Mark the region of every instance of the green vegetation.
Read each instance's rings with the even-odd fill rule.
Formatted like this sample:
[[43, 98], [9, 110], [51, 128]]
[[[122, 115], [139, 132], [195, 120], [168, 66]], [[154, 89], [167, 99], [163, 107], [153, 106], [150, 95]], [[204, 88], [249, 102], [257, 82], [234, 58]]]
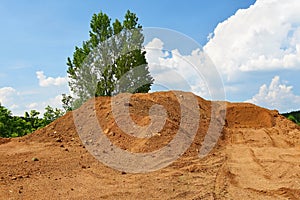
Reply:
[[294, 112], [285, 113], [281, 114], [286, 117], [290, 120], [298, 124], [299, 126], [300, 124], [300, 111], [292, 111]]
[[52, 107], [48, 106], [45, 108], [45, 112], [43, 116], [43, 118], [38, 118], [40, 113], [35, 110], [31, 110], [30, 113], [26, 112], [25, 111], [24, 117], [16, 116], [12, 116], [12, 112], [0, 104], [0, 137], [17, 137], [26, 135], [33, 132], [34, 131], [47, 125], [56, 119], [62, 116], [65, 113], [60, 109], [53, 109]]
[[142, 33], [142, 27], [138, 22], [137, 15], [128, 11], [127, 12], [122, 23], [117, 19], [112, 23], [110, 18], [104, 13], [94, 14], [90, 23], [91, 30], [89, 31], [90, 39], [83, 42], [82, 48], [76, 46], [72, 59], [68, 57], [67, 62], [68, 68], [67, 72], [70, 79], [69, 84], [71, 90], [77, 98], [76, 100], [69, 95], [63, 95], [63, 103], [65, 110], [70, 110], [78, 107], [89, 98], [100, 96], [111, 96], [121, 92], [140, 93], [147, 93], [153, 83], [153, 78], [150, 74], [145, 56], [146, 53], [143, 48], [144, 37]]

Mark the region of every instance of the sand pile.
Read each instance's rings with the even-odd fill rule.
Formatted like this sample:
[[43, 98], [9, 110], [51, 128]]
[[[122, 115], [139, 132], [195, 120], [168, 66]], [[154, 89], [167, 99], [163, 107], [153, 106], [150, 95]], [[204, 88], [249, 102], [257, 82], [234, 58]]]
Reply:
[[[129, 118], [125, 113], [112, 112], [112, 99], [108, 97], [101, 97], [88, 102], [75, 112], [70, 112], [46, 127], [22, 138], [8, 139], [0, 139], [0, 199], [138, 199], [142, 198], [147, 199], [300, 199], [300, 127], [277, 113], [251, 104], [239, 103], [223, 103], [226, 107], [226, 117], [223, 121], [215, 118], [224, 116], [224, 108], [212, 110], [213, 103], [193, 95], [199, 108], [187, 110], [190, 104], [182, 105], [174, 92], [160, 92], [148, 94], [136, 94], [131, 97], [129, 102], [125, 104], [121, 103], [129, 112], [130, 117], [136, 126], [145, 127], [151, 125], [151, 109], [158, 104], [164, 108], [165, 112], [159, 111], [161, 107], [156, 107], [157, 117], [166, 117], [163, 128], [150, 135], [146, 130], [140, 132], [139, 137], [121, 129], [115, 119], [117, 114], [120, 120]], [[112, 145], [124, 151], [135, 153], [146, 153], [157, 152], [172, 142], [180, 130], [188, 130], [189, 126], [193, 128], [195, 124], [191, 123], [182, 129], [182, 123], [187, 116], [198, 120], [196, 132], [186, 150], [177, 160], [170, 165], [161, 169], [146, 173], [131, 173], [119, 171], [103, 164], [88, 152], [90, 144], [96, 144], [102, 142], [93, 136], [95, 124], [94, 116]], [[218, 127], [225, 124], [217, 139], [214, 147], [212, 139], [206, 137], [209, 130], [213, 133], [216, 129], [209, 129], [212, 121]], [[205, 140], [210, 141], [213, 148], [207, 155], [200, 158], [199, 154]], [[102, 154], [112, 155], [109, 148]], [[152, 124], [154, 128], [160, 124]], [[188, 93], [182, 93], [184, 98]], [[85, 133], [78, 135], [78, 131]], [[126, 97], [120, 96], [120, 100]]]

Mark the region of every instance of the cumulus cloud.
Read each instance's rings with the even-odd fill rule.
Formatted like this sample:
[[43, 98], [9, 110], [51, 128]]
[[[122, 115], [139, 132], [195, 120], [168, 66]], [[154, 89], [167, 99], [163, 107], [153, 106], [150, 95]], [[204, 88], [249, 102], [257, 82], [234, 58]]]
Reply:
[[[41, 113], [41, 115], [45, 112], [45, 107], [49, 105], [54, 108], [62, 108], [62, 102], [61, 104], [62, 96], [63, 95], [57, 95], [57, 92], [55, 93], [51, 91], [45, 91], [41, 91], [41, 93], [37, 93], [30, 91], [23, 91], [21, 92], [14, 88], [10, 87], [2, 87], [4, 88], [0, 88], [0, 103], [11, 111], [13, 115], [23, 116], [25, 112], [25, 111], [36, 110]], [[51, 97], [52, 92], [53, 94], [54, 97]], [[50, 92], [50, 96], [48, 93]], [[44, 94], [42, 93], [45, 92]]]
[[31, 110], [36, 110], [38, 108], [39, 104], [35, 102], [33, 103], [28, 104], [30, 105], [26, 105], [26, 109], [27, 108]]
[[45, 101], [35, 102], [30, 103], [25, 106], [27, 110], [35, 110], [39, 112], [40, 112], [41, 116], [45, 111], [45, 109], [48, 105], [54, 108], [62, 108], [62, 102], [61, 104], [62, 96], [63, 95], [58, 95], [54, 97], [46, 100]]
[[145, 45], [146, 54], [146, 58], [149, 66], [150, 71], [155, 80], [155, 84], [162, 85], [164, 89], [173, 90], [179, 90], [190, 91], [195, 93], [203, 97], [211, 99], [224, 99], [224, 89], [219, 85], [223, 86], [218, 73], [212, 63], [208, 58], [204, 52], [198, 48], [191, 51], [189, 55], [184, 55], [177, 49], [164, 49], [164, 43], [160, 38], [155, 38], [151, 41]]
[[265, 84], [260, 87], [258, 94], [257, 94], [251, 99], [246, 101], [252, 103], [271, 109], [276, 109], [280, 111], [281, 112], [285, 112], [293, 110], [299, 110], [300, 108], [300, 96], [295, 95], [292, 90], [293, 88], [292, 86], [288, 86], [282, 83], [279, 76], [275, 76], [272, 80], [269, 86]]
[[43, 71], [38, 71], [37, 70], [36, 75], [39, 81], [39, 85], [42, 87], [55, 86], [59, 86], [66, 85], [68, 81], [66, 77], [59, 77], [55, 78], [51, 77], [47, 77], [45, 76]]
[[14, 103], [16, 102], [14, 100], [19, 94], [14, 88], [10, 87], [2, 87], [4, 88], [0, 88], [0, 103], [11, 110], [14, 109], [16, 109], [20, 106]]
[[12, 96], [16, 94], [16, 90], [14, 88], [10, 87], [2, 87], [4, 88], [0, 88], [0, 101], [3, 105], [4, 104], [10, 103]]
[[[62, 104], [61, 101], [63, 93], [68, 93], [67, 78], [63, 77], [59, 77], [55, 78], [51, 77], [46, 77], [43, 71], [39, 71], [35, 73], [39, 81], [39, 87], [36, 85], [28, 87], [25, 86], [21, 88], [23, 89], [11, 87], [4, 87], [0, 88], [0, 103], [11, 111], [15, 115], [23, 116], [25, 111], [36, 110], [43, 114], [47, 105], [56, 108], [62, 108]], [[50, 87], [46, 89], [42, 87]], [[51, 88], [50, 86], [55, 86]]]
[[49, 105], [54, 108], [62, 108], [62, 97], [63, 99], [62, 95], [58, 95], [53, 98], [51, 98], [46, 102], [44, 104], [45, 106]]
[[234, 79], [239, 72], [286, 69], [300, 69], [300, 0], [257, 0], [256, 3], [247, 9], [242, 9], [237, 12], [231, 17], [217, 26], [214, 31], [209, 37], [209, 40], [204, 49], [216, 65], [229, 80]]

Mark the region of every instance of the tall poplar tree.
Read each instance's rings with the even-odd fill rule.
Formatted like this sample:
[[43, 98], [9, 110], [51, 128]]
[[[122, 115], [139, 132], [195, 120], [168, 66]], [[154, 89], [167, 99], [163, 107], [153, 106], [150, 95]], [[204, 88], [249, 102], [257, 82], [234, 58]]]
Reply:
[[[69, 86], [78, 99], [80, 104], [89, 98], [100, 96], [111, 96], [121, 92], [140, 93], [147, 93], [153, 83], [153, 78], [150, 74], [145, 56], [146, 53], [143, 48], [144, 37], [142, 33], [142, 27], [138, 22], [136, 14], [127, 11], [122, 22], [117, 19], [112, 23], [110, 18], [105, 13], [101, 12], [93, 15], [90, 25], [89, 40], [83, 42], [82, 47], [75, 47], [75, 51], [72, 58], [68, 57], [67, 62], [68, 68], [67, 72], [69, 77]], [[63, 103], [74, 103], [74, 100], [70, 100], [68, 96], [64, 95]], [[68, 105], [63, 106], [68, 107]]]

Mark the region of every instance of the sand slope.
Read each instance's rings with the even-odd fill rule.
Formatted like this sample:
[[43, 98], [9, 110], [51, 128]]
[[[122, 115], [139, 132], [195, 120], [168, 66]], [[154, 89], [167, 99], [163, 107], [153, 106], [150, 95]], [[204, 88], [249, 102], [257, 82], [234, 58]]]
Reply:
[[[186, 152], [175, 162], [169, 166], [154, 172], [133, 174], [129, 173], [123, 173], [106, 166], [93, 157], [87, 150], [78, 136], [71, 112], [42, 129], [30, 135], [21, 138], [11, 139], [0, 139], [0, 199], [195, 199], [300, 199], [300, 131], [299, 127], [276, 112], [272, 111], [250, 104], [238, 103], [226, 103], [227, 110], [225, 124], [222, 134], [213, 150], [203, 158], [198, 158], [199, 150], [206, 134], [211, 120], [211, 102], [196, 96], [199, 105], [200, 111], [199, 128], [193, 142]], [[146, 125], [150, 123], [149, 110], [153, 104], [161, 104], [167, 111], [168, 116], [164, 128], [159, 133], [148, 138], [136, 138], [121, 131], [114, 121], [114, 117], [111, 111], [111, 98], [107, 97], [96, 98], [95, 103], [96, 112], [99, 122], [105, 133], [112, 143], [124, 150], [138, 153], [152, 152], [160, 149], [169, 143], [175, 136], [180, 126], [180, 106], [175, 95], [171, 92], [161, 92], [149, 94], [135, 94], [128, 105], [132, 120], [139, 125]], [[84, 113], [93, 108], [92, 104], [88, 102], [76, 112]], [[91, 116], [86, 116], [86, 124]]]

